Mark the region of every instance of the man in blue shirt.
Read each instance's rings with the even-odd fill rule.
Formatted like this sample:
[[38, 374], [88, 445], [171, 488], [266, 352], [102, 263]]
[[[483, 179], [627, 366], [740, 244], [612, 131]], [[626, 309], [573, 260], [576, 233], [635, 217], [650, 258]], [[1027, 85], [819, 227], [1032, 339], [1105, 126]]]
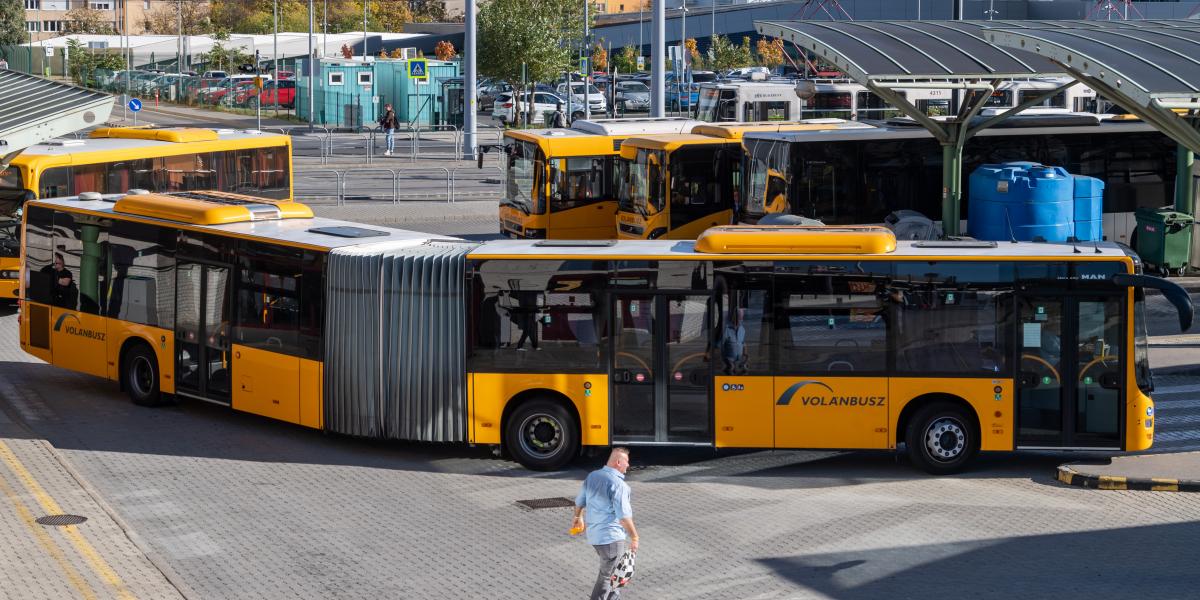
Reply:
[[573, 528], [586, 527], [587, 540], [595, 549], [601, 560], [599, 572], [591, 594], [591, 600], [614, 600], [619, 598], [620, 589], [615, 587], [611, 577], [613, 570], [623, 553], [626, 539], [632, 551], [637, 553], [639, 537], [633, 522], [629, 486], [624, 480], [629, 464], [629, 451], [621, 446], [613, 449], [605, 466], [588, 475], [575, 502]]

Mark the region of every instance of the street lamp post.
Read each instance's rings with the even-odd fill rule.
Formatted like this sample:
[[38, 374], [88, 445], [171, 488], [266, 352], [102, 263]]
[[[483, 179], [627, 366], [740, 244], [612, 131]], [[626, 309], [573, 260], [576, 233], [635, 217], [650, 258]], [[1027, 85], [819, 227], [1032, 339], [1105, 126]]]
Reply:
[[665, 116], [665, 75], [664, 71], [665, 55], [665, 0], [653, 0], [651, 66], [651, 110], [652, 116], [660, 118]]
[[[590, 4], [591, 0], [584, 0], [584, 20], [583, 53], [584, 61], [580, 61], [587, 66], [587, 72], [583, 74], [583, 91], [585, 119], [590, 119], [590, 73], [592, 69], [590, 58], [591, 49], [589, 20], [590, 12]], [[568, 85], [568, 93], [570, 93], [571, 87], [570, 82]]]
[[315, 120], [314, 97], [316, 66], [314, 58], [313, 30], [314, 28], [314, 0], [309, 0], [309, 26], [308, 49], [309, 84], [308, 89], [309, 121], [309, 127], [310, 133], [313, 129]]

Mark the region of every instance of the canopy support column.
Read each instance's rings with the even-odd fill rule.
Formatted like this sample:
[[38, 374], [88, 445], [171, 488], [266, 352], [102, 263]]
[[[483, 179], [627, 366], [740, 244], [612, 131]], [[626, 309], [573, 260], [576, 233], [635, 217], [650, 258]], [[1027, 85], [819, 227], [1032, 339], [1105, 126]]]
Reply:
[[1196, 214], [1193, 204], [1194, 191], [1193, 180], [1194, 152], [1179, 143], [1176, 154], [1176, 174], [1174, 206], [1176, 211], [1182, 212], [1192, 215]]

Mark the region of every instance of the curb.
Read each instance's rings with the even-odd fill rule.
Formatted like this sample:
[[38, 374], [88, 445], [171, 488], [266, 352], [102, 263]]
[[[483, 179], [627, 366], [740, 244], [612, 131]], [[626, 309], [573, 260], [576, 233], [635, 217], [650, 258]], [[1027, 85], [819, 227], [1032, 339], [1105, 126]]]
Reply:
[[1200, 492], [1200, 481], [1162, 478], [1134, 478], [1118, 476], [1090, 475], [1079, 473], [1067, 465], [1060, 465], [1056, 472], [1056, 479], [1065, 484], [1088, 489], [1107, 490], [1126, 490], [1172, 492]]

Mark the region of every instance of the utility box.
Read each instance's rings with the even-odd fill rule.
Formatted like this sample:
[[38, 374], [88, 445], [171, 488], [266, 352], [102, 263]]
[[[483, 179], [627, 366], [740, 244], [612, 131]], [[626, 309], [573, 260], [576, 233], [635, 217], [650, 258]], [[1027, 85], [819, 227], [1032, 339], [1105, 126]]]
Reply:
[[1146, 266], [1164, 275], [1173, 273], [1182, 275], [1188, 264], [1194, 218], [1186, 213], [1175, 211], [1171, 207], [1155, 209], [1142, 207], [1136, 210], [1135, 215], [1137, 222], [1135, 248]]

